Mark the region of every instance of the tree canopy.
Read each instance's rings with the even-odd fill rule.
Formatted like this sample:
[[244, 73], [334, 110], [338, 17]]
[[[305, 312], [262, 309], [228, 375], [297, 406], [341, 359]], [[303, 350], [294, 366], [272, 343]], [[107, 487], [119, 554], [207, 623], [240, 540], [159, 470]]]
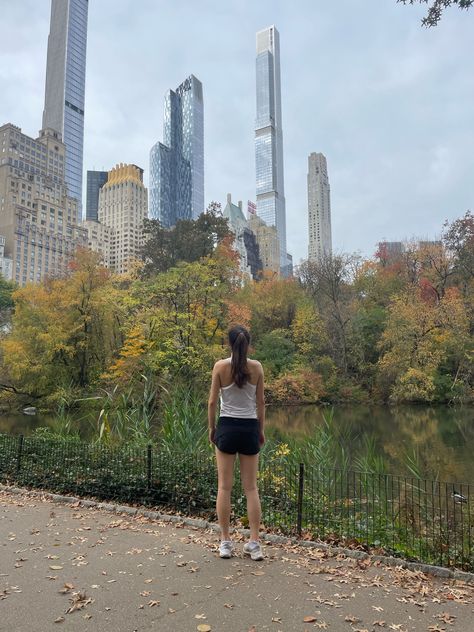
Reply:
[[145, 219], [144, 224], [144, 230], [146, 238], [146, 242], [142, 250], [141, 256], [145, 264], [143, 271], [146, 277], [165, 271], [181, 262], [186, 262], [190, 263], [212, 254], [218, 243], [222, 242], [230, 233], [227, 219], [222, 217], [219, 204], [214, 202], [195, 220], [179, 220], [173, 228], [164, 228], [157, 219]]
[[462, 9], [466, 10], [472, 7], [474, 3], [474, 0], [396, 0], [404, 4], [429, 4], [427, 15], [422, 20], [423, 26], [430, 27], [436, 26], [439, 22], [445, 9], [455, 5]]

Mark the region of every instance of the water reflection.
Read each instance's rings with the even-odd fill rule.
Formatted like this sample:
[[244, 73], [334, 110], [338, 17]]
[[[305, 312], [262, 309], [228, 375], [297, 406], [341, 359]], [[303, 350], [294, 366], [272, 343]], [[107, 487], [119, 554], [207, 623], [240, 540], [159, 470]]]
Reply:
[[[338, 406], [334, 408], [334, 420], [336, 427], [347, 426], [350, 430], [351, 441], [349, 447], [353, 453], [362, 449], [364, 436], [372, 436], [379, 452], [387, 464], [388, 472], [407, 474], [407, 456], [414, 457], [424, 477], [441, 479], [439, 480], [474, 482], [474, 463], [472, 456], [474, 449], [474, 416], [472, 408], [426, 407], [408, 406], [392, 408], [381, 406]], [[324, 423], [324, 415], [331, 411], [326, 407], [307, 406], [293, 407], [269, 408], [267, 412], [268, 424], [280, 439], [290, 435], [304, 439], [319, 425]]]
[[[333, 407], [334, 424], [339, 429], [346, 428], [349, 439], [345, 448], [354, 458], [363, 453], [366, 437], [372, 437], [378, 453], [383, 457], [388, 473], [407, 474], [407, 455], [416, 457], [417, 462], [423, 476], [448, 481], [474, 483], [474, 416], [472, 407], [459, 408], [411, 406], [397, 407], [348, 405]], [[283, 441], [290, 435], [302, 441], [313, 432], [317, 426], [324, 423], [324, 415], [332, 413], [330, 407], [307, 406], [293, 407], [269, 407], [267, 411], [269, 434]], [[36, 427], [55, 427], [55, 417], [45, 415], [27, 416], [19, 415], [0, 415], [0, 433], [30, 434]], [[76, 421], [81, 435], [86, 439], [91, 435], [91, 424], [82, 419]]]

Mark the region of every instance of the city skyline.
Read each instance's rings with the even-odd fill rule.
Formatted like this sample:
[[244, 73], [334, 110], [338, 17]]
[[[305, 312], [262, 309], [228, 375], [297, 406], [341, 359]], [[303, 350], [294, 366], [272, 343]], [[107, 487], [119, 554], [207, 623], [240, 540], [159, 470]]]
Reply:
[[83, 159], [85, 91], [87, 35], [88, 0], [51, 0], [51, 17], [47, 48], [44, 109], [41, 129], [49, 128], [61, 133], [62, 139], [66, 147], [65, 166], [65, 178], [70, 196], [78, 200], [78, 207], [82, 212], [83, 174], [84, 170]]
[[[422, 29], [419, 22], [425, 7], [404, 7], [392, 1], [369, 1], [356, 10], [345, 0], [333, 8], [322, 2], [304, 3], [304, 10], [296, 14], [287, 7], [266, 2], [244, 9], [231, 1], [224, 12], [213, 12], [208, 5], [188, 8], [186, 24], [178, 13], [160, 3], [147, 2], [139, 13], [125, 0], [118, 10], [110, 0], [89, 5], [86, 129], [84, 169], [108, 169], [122, 158], [147, 166], [149, 147], [161, 134], [161, 102], [167, 88], [192, 72], [201, 78], [206, 94], [206, 203], [214, 199], [224, 204], [227, 191], [236, 191], [242, 199], [255, 199], [254, 179], [255, 59], [255, 32], [276, 23], [284, 43], [282, 62], [282, 87], [288, 251], [298, 260], [307, 256], [306, 160], [315, 146], [327, 156], [331, 169], [334, 249], [373, 254], [379, 241], [415, 236], [435, 238], [444, 219], [458, 217], [473, 204], [470, 176], [474, 168], [472, 111], [474, 62], [469, 54], [473, 20], [471, 13], [447, 11], [437, 29]], [[34, 137], [41, 127], [50, 3], [26, 1], [5, 6], [1, 47], [3, 96], [0, 111], [1, 122], [12, 122]]]

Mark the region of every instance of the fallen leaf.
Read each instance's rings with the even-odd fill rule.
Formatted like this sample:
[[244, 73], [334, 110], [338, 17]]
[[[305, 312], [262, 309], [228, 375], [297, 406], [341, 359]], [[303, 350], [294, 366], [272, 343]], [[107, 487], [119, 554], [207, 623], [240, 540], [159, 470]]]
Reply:
[[251, 574], [255, 576], [261, 576], [265, 575], [265, 572], [261, 571], [252, 571]]
[[71, 605], [66, 612], [66, 614], [70, 614], [75, 611], [83, 608], [94, 601], [91, 597], [88, 598], [85, 592], [74, 593], [70, 599]]
[[308, 623], [314, 622], [318, 619], [314, 616], [306, 616], [303, 618], [303, 622]]
[[65, 621], [65, 618], [62, 616], [57, 617], [54, 621], [56, 623], [61, 623]]
[[199, 624], [197, 627], [198, 632], [211, 632], [211, 627], [207, 624]]
[[63, 566], [59, 565], [51, 565], [48, 567], [52, 570], [62, 570], [63, 568]]
[[195, 617], [195, 619], [200, 619], [205, 620], [207, 618], [205, 614], [196, 614]]

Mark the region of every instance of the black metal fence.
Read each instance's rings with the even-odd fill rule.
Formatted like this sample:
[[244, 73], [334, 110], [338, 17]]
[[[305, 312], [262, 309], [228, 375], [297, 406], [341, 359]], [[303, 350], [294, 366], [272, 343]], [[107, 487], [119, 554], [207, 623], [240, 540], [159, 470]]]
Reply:
[[[259, 481], [263, 521], [266, 526], [288, 535], [307, 533], [314, 539], [328, 540], [346, 545], [360, 545], [423, 562], [474, 571], [473, 529], [474, 525], [474, 509], [469, 485], [444, 483], [422, 479], [338, 469], [326, 469], [313, 465], [294, 464], [285, 454], [271, 459], [261, 459]], [[113, 447], [96, 444], [46, 438], [0, 435], [0, 481], [45, 489], [56, 492], [170, 507], [187, 512], [209, 513], [214, 511], [217, 487], [215, 464], [212, 455], [187, 453], [169, 455], [150, 445]], [[235, 516], [245, 517], [245, 498], [237, 475], [233, 492]]]

